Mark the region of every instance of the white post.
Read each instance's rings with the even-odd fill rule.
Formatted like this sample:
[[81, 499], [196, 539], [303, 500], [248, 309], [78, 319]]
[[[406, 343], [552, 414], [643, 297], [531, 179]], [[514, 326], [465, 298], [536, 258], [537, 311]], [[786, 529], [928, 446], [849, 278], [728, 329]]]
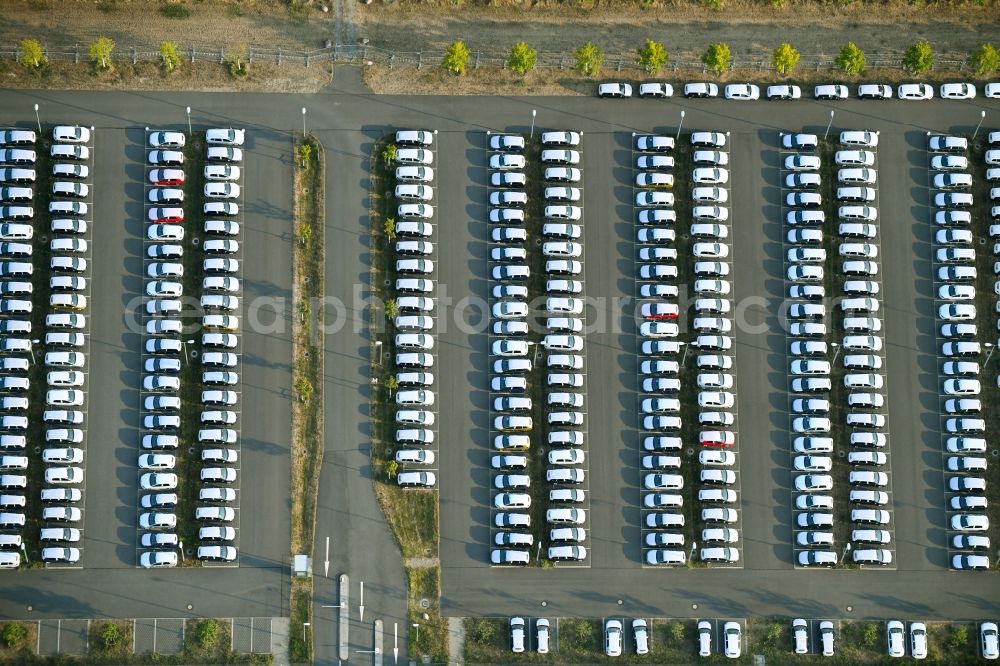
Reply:
[[826, 129], [824, 135], [824, 139], [825, 141], [827, 137], [834, 117], [834, 111], [835, 110], [831, 109], [830, 114], [830, 118]]
[[680, 121], [678, 126], [676, 135], [675, 140], [679, 140], [679, 137], [683, 123], [686, 114], [686, 110], [680, 110]]
[[305, 136], [306, 132], [306, 124], [305, 120], [307, 109], [306, 111], [306, 107], [302, 107], [302, 112], [303, 132], [303, 136]]
[[191, 111], [191, 107], [187, 105], [186, 109], [187, 119], [189, 127], [189, 136], [193, 135], [192, 134], [191, 118], [190, 117]]
[[531, 129], [529, 137], [533, 139], [533, 130], [535, 122], [535, 119], [537, 111], [534, 109], [532, 109], [532, 114]]
[[989, 361], [996, 347], [993, 343], [985, 343], [985, 345], [989, 350], [986, 359], [984, 360], [983, 367], [985, 368]]
[[36, 120], [38, 127], [39, 135], [41, 135], [42, 131], [39, 114], [39, 105], [34, 103], [34, 109], [36, 116]]

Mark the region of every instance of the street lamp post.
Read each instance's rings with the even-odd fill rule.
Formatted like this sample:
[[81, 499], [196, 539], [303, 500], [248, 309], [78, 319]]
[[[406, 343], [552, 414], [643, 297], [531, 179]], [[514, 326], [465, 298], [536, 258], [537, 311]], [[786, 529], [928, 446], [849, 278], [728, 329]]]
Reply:
[[678, 126], [676, 135], [675, 140], [679, 140], [679, 137], [683, 123], [686, 113], [686, 111], [682, 109], [680, 112], [680, 120]]
[[996, 348], [996, 346], [992, 343], [985, 343], [985, 345], [989, 350], [986, 358], [983, 363], [984, 368], [988, 363], [992, 355]]
[[302, 630], [303, 634], [303, 642], [307, 641], [306, 640], [306, 631], [307, 627], [311, 626], [311, 623], [307, 622], [305, 622], [304, 621]]
[[33, 365], [35, 360], [34, 344], [40, 343], [42, 341], [39, 339], [30, 339], [30, 364]]
[[835, 342], [831, 343], [831, 344], [836, 350], [835, 354], [831, 363], [831, 367], [835, 364], [840, 352], [840, 344]]
[[38, 127], [39, 134], [43, 133], [40, 121], [39, 110], [39, 104], [35, 103], [34, 105], [34, 109], [36, 117], [36, 120]]
[[531, 128], [529, 138], [533, 138], [533, 130], [535, 122], [535, 119], [537, 111], [536, 109], [532, 109], [532, 115]]
[[690, 346], [688, 346], [686, 342], [678, 342], [678, 344], [684, 346], [685, 348], [680, 365], [683, 366], [686, 360], [687, 355], [689, 348], [690, 350]]
[[302, 107], [302, 112], [303, 132], [303, 136], [305, 136], [306, 132], [306, 123], [305, 119], [307, 110], [306, 111], [306, 107]]
[[189, 360], [188, 355], [187, 345], [190, 344], [194, 344], [196, 341], [193, 339], [189, 340], [184, 340], [182, 341], [182, 345], [184, 350], [185, 360]]
[[415, 642], [419, 643], [419, 623], [412, 623], [412, 627], [414, 627], [416, 631], [416, 635]]
[[830, 129], [832, 125], [835, 111], [832, 108], [830, 111], [830, 116], [828, 124], [824, 133], [824, 140], [826, 140]]
[[[974, 141], [983, 122], [985, 118], [986, 112], [985, 110], [981, 110], [981, 118], [976, 128], [972, 137]], [[37, 104], [36, 107], [37, 109]]]
[[191, 112], [191, 108], [192, 107], [188, 106], [186, 108], [187, 120], [189, 128], [189, 136], [192, 135], [191, 117], [190, 116]]

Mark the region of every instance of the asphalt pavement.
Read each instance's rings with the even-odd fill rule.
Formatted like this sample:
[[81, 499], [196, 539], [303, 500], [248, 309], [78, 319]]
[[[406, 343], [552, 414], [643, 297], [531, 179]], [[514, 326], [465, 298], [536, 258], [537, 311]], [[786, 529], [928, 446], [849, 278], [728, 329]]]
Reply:
[[[259, 193], [248, 220], [246, 281], [262, 294], [289, 288], [290, 239], [275, 233], [289, 216], [287, 131], [301, 127], [303, 106], [308, 107], [307, 122], [326, 144], [329, 169], [327, 202], [328, 294], [349, 295], [366, 280], [367, 149], [378, 136], [399, 127], [438, 129], [440, 281], [455, 298], [484, 293], [483, 172], [470, 156], [483, 129], [527, 130], [535, 108], [537, 128], [571, 128], [585, 131], [588, 297], [630, 297], [632, 261], [622, 244], [631, 225], [627, 175], [615, 157], [632, 131], [675, 130], [681, 108], [687, 110], [684, 129], [729, 129], [734, 163], [741, 165], [731, 193], [740, 204], [734, 234], [737, 301], [759, 296], [766, 300], [744, 307], [748, 321], [765, 327], [737, 332], [745, 570], [643, 570], [638, 561], [638, 527], [628, 513], [635, 482], [622, 476], [623, 456], [635, 451], [625, 432], [635, 415], [631, 329], [588, 334], [593, 554], [592, 569], [492, 570], [486, 565], [483, 531], [485, 392], [485, 338], [451, 328], [440, 332], [439, 389], [450, 401], [441, 412], [442, 608], [445, 615], [523, 613], [547, 600], [546, 614], [601, 616], [608, 613], [683, 616], [786, 614], [877, 618], [898, 615], [971, 620], [1000, 612], [990, 575], [947, 572], [940, 521], [940, 460], [933, 346], [923, 321], [930, 316], [926, 229], [918, 149], [927, 129], [971, 134], [983, 109], [990, 110], [984, 131], [1000, 120], [997, 100], [965, 102], [846, 102], [606, 101], [593, 98], [503, 98], [381, 97], [339, 92], [314, 96], [6, 91], [0, 122], [29, 121], [35, 101], [44, 120], [97, 125], [99, 136], [160, 123], [182, 126], [188, 104], [196, 124], [247, 126], [262, 169], [248, 174], [247, 187]], [[831, 108], [837, 109], [832, 128], [882, 129], [879, 168], [887, 314], [889, 417], [893, 438], [898, 571], [793, 571], [790, 559], [783, 341], [775, 316], [781, 285], [775, 173], [775, 132], [798, 129], [823, 133]], [[120, 569], [116, 554], [131, 552], [115, 529], [105, 530], [111, 562], [97, 562], [98, 544], [88, 544], [86, 571], [22, 572], [1, 577], [0, 616], [51, 616], [278, 615], [287, 613], [287, 465], [289, 333], [245, 334], [244, 470], [259, 476], [244, 480], [241, 568], [232, 570], [146, 572]], [[330, 576], [351, 575], [352, 649], [371, 649], [370, 623], [376, 616], [391, 624], [405, 617], [405, 586], [400, 559], [374, 503], [367, 474], [367, 341], [363, 329], [327, 333], [326, 458], [318, 519], [314, 572], [321, 574], [326, 536], [331, 536]], [[94, 480], [103, 431], [113, 466], [135, 451], [130, 437], [135, 345], [125, 337], [120, 314], [94, 327], [92, 392], [105, 394], [91, 399], [92, 443], [87, 475]], [[88, 539], [102, 533], [90, 522], [135, 512], [88, 480]], [[114, 275], [127, 273], [127, 210], [111, 206], [102, 222], [124, 230], [105, 251]], [[111, 304], [136, 290], [120, 278], [101, 277], [94, 284], [110, 290]], [[365, 580], [365, 627], [356, 626], [358, 583]], [[317, 581], [318, 603], [335, 593], [333, 582]], [[94, 313], [113, 311], [98, 303]], [[610, 321], [625, 319], [617, 308]]]

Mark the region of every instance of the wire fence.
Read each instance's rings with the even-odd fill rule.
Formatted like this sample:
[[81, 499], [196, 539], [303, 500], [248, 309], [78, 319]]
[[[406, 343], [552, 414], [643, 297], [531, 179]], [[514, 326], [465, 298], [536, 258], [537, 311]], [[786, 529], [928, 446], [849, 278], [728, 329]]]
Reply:
[[[241, 55], [251, 64], [256, 62], [310, 66], [328, 62], [367, 65], [431, 67], [439, 65], [444, 54], [442, 50], [414, 51], [394, 51], [363, 44], [331, 45], [310, 51], [252, 47], [245, 49], [204, 46], [180, 47], [179, 54], [188, 62], [203, 61], [225, 63], [230, 56]], [[157, 61], [161, 58], [158, 45], [119, 47], [112, 53], [112, 59], [121, 62]], [[77, 44], [43, 49], [49, 60], [83, 62], [89, 59], [86, 45]], [[476, 69], [481, 67], [506, 68], [508, 53], [501, 51], [470, 51], [469, 68]], [[567, 69], [575, 67], [575, 57], [570, 53], [538, 52], [536, 68]], [[762, 55], [744, 56], [734, 52], [730, 69], [765, 71], [774, 68], [771, 59]], [[818, 71], [837, 68], [835, 61], [836, 55], [814, 54], [801, 56], [797, 69]], [[605, 54], [603, 70], [617, 72], [635, 67], [635, 52], [622, 54]], [[968, 67], [967, 58], [953, 54], [935, 55], [935, 69], [963, 71]], [[902, 68], [902, 55], [866, 55], [866, 68]], [[708, 71], [699, 59], [671, 58], [662, 71], [697, 70]], [[0, 48], [0, 59], [16, 59], [20, 56], [19, 48]]]

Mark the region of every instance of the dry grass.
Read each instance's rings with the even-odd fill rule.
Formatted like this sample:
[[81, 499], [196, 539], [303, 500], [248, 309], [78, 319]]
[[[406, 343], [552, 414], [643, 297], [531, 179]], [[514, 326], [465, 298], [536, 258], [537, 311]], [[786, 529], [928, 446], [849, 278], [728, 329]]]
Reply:
[[[37, 643], [37, 636], [38, 624], [35, 622], [15, 622], [24, 628], [26, 633], [24, 638], [19, 644], [12, 648], [8, 647], [5, 642], [0, 641], [0, 663], [7, 664], [11, 664], [20, 663], [20, 661], [28, 661], [30, 655], [34, 655]], [[7, 624], [5, 621], [0, 627], [1, 631]]]
[[53, 62], [37, 71], [30, 71], [9, 60], [1, 60], [0, 65], [0, 86], [13, 89], [130, 90], [173, 90], [302, 93], [315, 93], [330, 82], [330, 71], [325, 64], [316, 64], [309, 67], [293, 64], [252, 63], [248, 77], [237, 79], [231, 75], [227, 65], [203, 61], [185, 62], [179, 70], [167, 75], [155, 62], [141, 61], [135, 65], [125, 62], [116, 62], [113, 71], [97, 75], [88, 63]]

